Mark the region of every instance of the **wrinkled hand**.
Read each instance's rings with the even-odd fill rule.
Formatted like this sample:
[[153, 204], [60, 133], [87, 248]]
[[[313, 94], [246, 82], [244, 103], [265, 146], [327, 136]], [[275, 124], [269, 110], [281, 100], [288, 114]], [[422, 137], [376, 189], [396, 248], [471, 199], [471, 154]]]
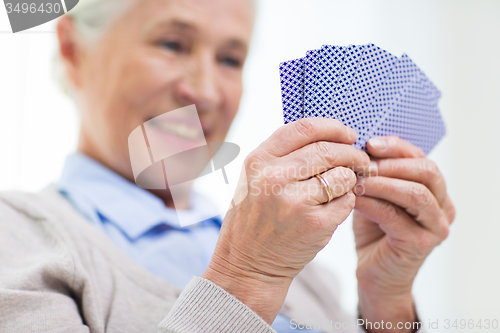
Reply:
[[[355, 197], [352, 190], [356, 182], [355, 171], [367, 169], [370, 157], [350, 146], [356, 139], [356, 133], [336, 120], [309, 118], [286, 125], [277, 130], [270, 138], [249, 155], [245, 162], [245, 167], [249, 193], [244, 200], [228, 212], [224, 220], [217, 245], [209, 267], [202, 276], [214, 282], [238, 298], [259, 314], [265, 320], [271, 324], [281, 307], [292, 279], [304, 268], [329, 241], [337, 226], [345, 220], [354, 207]], [[335, 197], [330, 203], [323, 204], [328, 200], [327, 192], [319, 180], [312, 176], [320, 173], [328, 181]]]
[[[411, 293], [413, 281], [419, 269], [430, 252], [448, 236], [449, 228], [455, 216], [455, 209], [447, 193], [444, 178], [435, 164], [426, 158], [421, 149], [396, 137], [386, 137], [371, 139], [366, 147], [373, 160], [371, 170], [372, 177], [360, 178], [355, 189], [357, 195], [353, 224], [358, 260], [357, 274], [361, 316], [373, 322], [390, 321], [395, 325], [398, 321], [413, 322], [415, 318]], [[372, 330], [380, 333], [385, 330]]]

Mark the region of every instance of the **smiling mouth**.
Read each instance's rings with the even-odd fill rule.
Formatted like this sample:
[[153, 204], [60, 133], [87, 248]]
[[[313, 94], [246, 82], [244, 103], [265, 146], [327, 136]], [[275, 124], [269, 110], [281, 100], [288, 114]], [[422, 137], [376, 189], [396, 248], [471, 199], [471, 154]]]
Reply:
[[161, 122], [153, 121], [154, 126], [167, 133], [172, 134], [183, 139], [192, 141], [199, 140], [204, 138], [204, 133], [197, 128], [188, 125], [184, 123], [174, 122]]

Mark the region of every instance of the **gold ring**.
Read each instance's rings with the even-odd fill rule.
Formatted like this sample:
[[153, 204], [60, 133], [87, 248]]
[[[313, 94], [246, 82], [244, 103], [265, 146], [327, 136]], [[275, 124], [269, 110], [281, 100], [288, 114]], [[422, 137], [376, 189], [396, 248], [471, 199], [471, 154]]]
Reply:
[[324, 178], [319, 174], [315, 175], [315, 177], [320, 181], [325, 188], [327, 192], [328, 196], [328, 201], [325, 203], [327, 203], [331, 202], [334, 198], [333, 193], [326, 179]]

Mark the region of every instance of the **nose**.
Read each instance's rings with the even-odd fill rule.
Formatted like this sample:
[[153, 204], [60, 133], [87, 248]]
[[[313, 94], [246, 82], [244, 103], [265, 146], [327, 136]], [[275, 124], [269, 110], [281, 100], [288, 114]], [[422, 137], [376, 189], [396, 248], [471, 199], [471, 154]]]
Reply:
[[208, 52], [196, 55], [190, 58], [186, 65], [183, 77], [178, 83], [175, 90], [176, 96], [183, 105], [195, 104], [199, 112], [206, 112], [218, 108], [221, 101], [221, 95], [217, 70], [217, 65], [213, 57]]

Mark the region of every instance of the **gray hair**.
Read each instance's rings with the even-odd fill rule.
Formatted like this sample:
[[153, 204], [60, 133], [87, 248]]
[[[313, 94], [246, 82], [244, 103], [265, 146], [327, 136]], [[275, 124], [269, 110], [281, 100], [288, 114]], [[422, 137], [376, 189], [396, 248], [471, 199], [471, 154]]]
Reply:
[[[78, 4], [69, 12], [65, 14], [71, 18], [78, 34], [86, 43], [95, 43], [99, 38], [112, 24], [118, 17], [125, 12], [132, 3], [132, 0], [80, 0]], [[63, 66], [60, 58], [59, 51], [55, 53], [53, 68], [54, 75], [61, 88], [68, 96], [72, 97], [73, 93], [65, 75]]]

